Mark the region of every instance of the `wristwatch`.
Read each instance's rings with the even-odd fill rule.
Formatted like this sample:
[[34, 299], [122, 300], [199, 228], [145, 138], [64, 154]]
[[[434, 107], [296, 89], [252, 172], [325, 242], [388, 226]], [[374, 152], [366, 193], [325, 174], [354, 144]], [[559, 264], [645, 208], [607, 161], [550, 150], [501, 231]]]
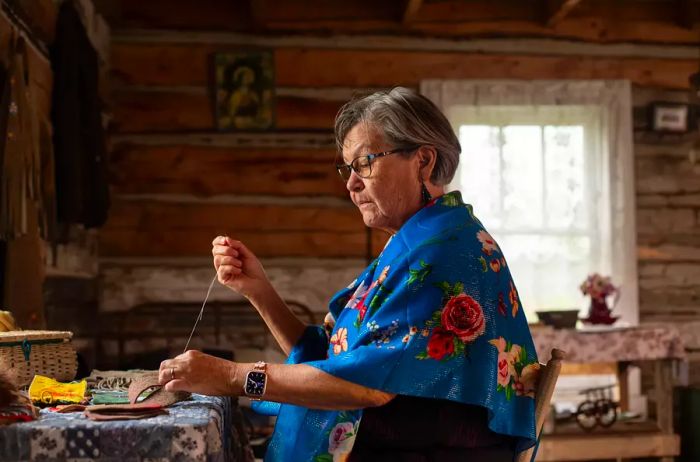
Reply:
[[244, 394], [254, 400], [260, 400], [265, 394], [267, 382], [267, 364], [262, 361], [257, 361], [252, 370], [247, 373], [244, 384]]

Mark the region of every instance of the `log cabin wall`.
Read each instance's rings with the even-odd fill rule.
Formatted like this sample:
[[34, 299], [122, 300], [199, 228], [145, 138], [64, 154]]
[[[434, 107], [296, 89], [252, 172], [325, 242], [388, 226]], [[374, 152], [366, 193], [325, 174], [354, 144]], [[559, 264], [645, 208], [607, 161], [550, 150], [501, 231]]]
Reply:
[[[12, 310], [18, 324], [27, 328], [41, 328], [44, 324], [42, 287], [45, 277], [42, 256], [43, 247], [39, 227], [36, 207], [33, 203], [28, 205], [22, 205], [28, 212], [26, 227], [14, 237], [2, 242], [2, 278], [0, 278], [0, 302], [4, 309]], [[53, 36], [55, 12], [48, 4], [31, 4], [26, 6], [34, 13], [35, 22], [26, 25], [20, 15], [27, 10], [19, 11], [3, 3], [0, 12], [0, 52], [3, 70], [3, 86], [7, 78], [7, 71], [15, 58], [12, 54], [14, 49], [13, 45], [21, 38], [25, 39], [26, 59], [25, 65], [28, 78], [26, 88], [29, 108], [22, 108], [22, 111], [34, 112], [29, 117], [33, 116], [45, 126], [50, 123], [49, 116], [53, 76], [47, 56], [46, 42]], [[27, 204], [31, 201], [22, 193], [15, 196]], [[30, 129], [28, 139], [34, 141]], [[7, 188], [3, 183], [3, 196]], [[3, 132], [0, 136], [11, 136]], [[3, 205], [3, 211], [9, 210]], [[13, 224], [18, 230], [20, 226]]]
[[[35, 219], [30, 218], [30, 225], [27, 234], [17, 239], [19, 251], [16, 255], [9, 254], [5, 261], [18, 260], [22, 263], [11, 265], [4, 279], [5, 290], [3, 308], [16, 312], [18, 325], [25, 328], [35, 328], [47, 326], [53, 329], [75, 328], [68, 319], [75, 319], [85, 315], [86, 305], [96, 309], [97, 301], [96, 291], [78, 290], [68, 301], [58, 295], [66, 285], [72, 288], [94, 287], [97, 275], [97, 233], [74, 226], [65, 229], [65, 237], [60, 244], [43, 241]], [[26, 44], [26, 70], [29, 77], [27, 89], [31, 103], [30, 110], [37, 123], [37, 131], [33, 134], [38, 137], [43, 156], [46, 143], [50, 145], [52, 133], [50, 109], [53, 87], [53, 73], [48, 51], [54, 39], [60, 2], [52, 0], [3, 0], [0, 4], [0, 51], [3, 63], [6, 64], [12, 40], [23, 38]], [[95, 14], [94, 7], [90, 0], [70, 0], [74, 3], [92, 44], [97, 51], [102, 64], [106, 64], [109, 33], [106, 23], [100, 16]], [[25, 318], [28, 312], [44, 313], [36, 317]], [[52, 168], [42, 163], [41, 170]], [[54, 185], [46, 190], [55, 192]], [[102, 84], [106, 82], [103, 74]], [[46, 196], [47, 201], [54, 198]]]
[[[695, 2], [649, 1], [415, 1], [380, 2], [365, 0], [346, 2], [252, 0], [248, 1], [125, 0], [111, 3], [112, 49], [112, 180], [114, 205], [107, 225], [101, 232], [102, 309], [114, 311], [152, 300], [201, 300], [211, 276], [210, 243], [214, 235], [227, 234], [241, 239], [262, 258], [286, 298], [306, 303], [322, 316], [327, 298], [352, 279], [370, 253], [375, 255], [385, 239], [380, 233], [368, 234], [334, 171], [333, 118], [340, 105], [355, 92], [401, 85], [416, 88], [424, 78], [535, 79], [629, 79], [634, 87], [635, 114], [644, 114], [647, 102], [657, 99], [688, 100], [688, 76], [698, 69], [699, 7]], [[635, 141], [636, 173], [641, 321], [700, 319], [700, 168], [692, 155], [695, 137], [655, 139], [638, 124]], [[272, 49], [275, 69], [276, 127], [265, 133], [220, 133], [215, 131], [210, 84], [212, 52], [243, 49]], [[223, 301], [235, 296], [218, 287], [212, 297]]]

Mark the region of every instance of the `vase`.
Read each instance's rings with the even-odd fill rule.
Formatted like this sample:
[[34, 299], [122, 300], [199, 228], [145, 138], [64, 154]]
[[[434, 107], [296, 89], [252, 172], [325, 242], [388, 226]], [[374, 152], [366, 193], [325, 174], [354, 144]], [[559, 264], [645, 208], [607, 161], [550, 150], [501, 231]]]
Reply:
[[612, 311], [608, 306], [606, 298], [603, 297], [599, 298], [592, 298], [587, 318], [582, 321], [592, 324], [602, 324], [609, 325], [614, 323], [618, 318], [618, 316], [613, 316]]

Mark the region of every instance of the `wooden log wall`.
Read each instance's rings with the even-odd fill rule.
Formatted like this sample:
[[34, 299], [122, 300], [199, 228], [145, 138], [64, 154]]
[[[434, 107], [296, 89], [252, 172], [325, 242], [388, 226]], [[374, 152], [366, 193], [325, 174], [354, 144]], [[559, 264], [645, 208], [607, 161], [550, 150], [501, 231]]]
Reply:
[[51, 93], [53, 82], [53, 76], [50, 63], [47, 56], [48, 51], [46, 47], [53, 39], [57, 9], [53, 2], [38, 1], [24, 2], [33, 15], [35, 21], [30, 26], [20, 27], [19, 23], [20, 19], [13, 14], [5, 12], [4, 8], [0, 14], [0, 49], [5, 57], [9, 48], [10, 40], [22, 36], [26, 38], [29, 34], [32, 38], [27, 41], [27, 66], [30, 79], [28, 89], [36, 105], [35, 109], [37, 116], [40, 120], [48, 120], [50, 116], [50, 109]]
[[[426, 1], [410, 24], [401, 24], [401, 2], [355, 1], [352, 7], [327, 6], [332, 2], [263, 1], [245, 2], [210, 0], [202, 2], [122, 0], [112, 26], [112, 181], [115, 203], [107, 226], [101, 233], [102, 254], [112, 261], [124, 258], [149, 264], [167, 258], [207, 257], [211, 239], [222, 232], [241, 237], [262, 257], [363, 258], [368, 242], [365, 230], [334, 171], [333, 118], [340, 105], [357, 91], [401, 85], [415, 88], [425, 78], [534, 79], [628, 79], [634, 84], [635, 104], [642, 110], [649, 101], [649, 92], [685, 94], [689, 75], [697, 70], [698, 29], [678, 23], [678, 13], [663, 2], [583, 1], [578, 9], [552, 27], [542, 24], [534, 2]], [[688, 155], [689, 140], [665, 141], [664, 148], [649, 148], [657, 143], [638, 133], [636, 146], [641, 310], [641, 320], [672, 320], [700, 317], [700, 242], [694, 236], [700, 227], [700, 172]], [[212, 53], [262, 47], [273, 51], [277, 100], [276, 129], [262, 134], [215, 133], [209, 77]], [[376, 254], [384, 239], [375, 233], [370, 244]], [[659, 217], [673, 224], [665, 227]]]
[[[639, 257], [639, 282], [640, 318], [649, 321], [666, 321], [671, 320], [683, 323], [700, 320], [700, 149], [696, 143], [697, 135], [651, 138], [638, 130], [635, 143], [636, 153], [637, 222]], [[635, 93], [635, 105], [640, 108], [653, 101], [666, 101], [684, 103], [692, 102], [689, 93], [685, 92], [639, 88]]]
[[[49, 47], [54, 39], [56, 23], [60, 1], [46, 0], [3, 0], [0, 4], [0, 47], [4, 61], [11, 38], [24, 37], [27, 43], [27, 65], [29, 76], [29, 90], [35, 103], [34, 109], [39, 120], [50, 122], [50, 108], [53, 83], [53, 76], [49, 59]], [[95, 14], [93, 5], [90, 0], [75, 0], [76, 5], [83, 22], [89, 25], [88, 36], [103, 61], [107, 58], [107, 53], [105, 40], [109, 33], [103, 18]]]
[[[48, 0], [3, 0], [0, 4], [0, 49], [4, 62], [11, 38], [20, 36], [26, 39], [29, 80], [29, 90], [34, 103], [33, 107], [39, 124], [51, 131], [50, 109], [53, 86], [53, 77], [49, 55], [49, 48], [54, 39], [60, 1]], [[82, 226], [72, 225], [66, 232], [64, 242], [56, 245], [43, 242], [43, 262], [46, 277], [93, 278], [97, 276], [97, 236], [95, 231], [85, 230]], [[92, 0], [72, 0], [75, 4], [76, 8], [85, 26], [88, 37], [99, 55], [101, 65], [100, 90], [106, 94], [106, 76], [104, 72], [107, 68], [109, 31], [104, 19], [96, 14]]]
[[[6, 250], [3, 254], [2, 269], [2, 296], [0, 301], [4, 308], [12, 312], [18, 325], [24, 328], [44, 329], [45, 323], [42, 288], [45, 277], [43, 269], [42, 244], [35, 207], [28, 207], [28, 212], [26, 232], [7, 243]], [[49, 123], [51, 92], [53, 78], [50, 64], [47, 58], [45, 45], [53, 33], [52, 18], [55, 18], [56, 11], [46, 4], [39, 5], [26, 2], [35, 7], [33, 11], [46, 13], [36, 15], [36, 22], [30, 26], [22, 23], [17, 11], [7, 9], [4, 3], [0, 9], [0, 56], [5, 70], [10, 63], [10, 50], [13, 42], [23, 36], [26, 46], [26, 71], [29, 77], [27, 88], [30, 107], [19, 109], [33, 111], [37, 121], [45, 128]], [[0, 136], [7, 136], [3, 132]]]
[[[38, 229], [30, 229], [28, 235], [19, 239], [36, 243], [37, 252], [22, 252], [17, 259], [23, 264], [12, 266], [4, 281], [6, 290], [4, 308], [20, 313], [17, 317], [20, 326], [26, 328], [44, 327], [56, 330], [71, 330], [78, 335], [95, 327], [83, 321], [92, 319], [97, 307], [97, 260], [96, 231], [87, 231], [80, 226], [73, 225], [67, 230], [66, 243], [55, 245], [41, 241]], [[34, 103], [32, 108], [41, 127], [51, 132], [50, 108], [53, 85], [53, 77], [48, 49], [54, 39], [57, 18], [60, 2], [52, 0], [3, 0], [0, 4], [0, 52], [5, 62], [11, 38], [24, 37], [27, 44], [27, 66], [29, 77], [29, 92]], [[109, 32], [103, 19], [96, 14], [91, 0], [73, 0], [89, 36], [104, 65], [106, 63]], [[21, 313], [30, 309], [43, 313], [38, 321], [46, 320], [45, 326], [21, 318]], [[80, 339], [74, 338], [75, 346], [85, 354], [85, 343]]]

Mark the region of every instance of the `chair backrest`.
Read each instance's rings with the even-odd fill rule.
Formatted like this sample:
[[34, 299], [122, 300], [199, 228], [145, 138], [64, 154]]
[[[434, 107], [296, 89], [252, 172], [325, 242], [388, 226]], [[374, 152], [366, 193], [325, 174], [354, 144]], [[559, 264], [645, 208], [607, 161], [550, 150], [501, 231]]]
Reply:
[[[552, 349], [551, 354], [551, 359], [542, 367], [535, 396], [535, 407], [536, 427], [537, 437], [539, 438], [543, 425], [549, 411], [550, 403], [556, 383], [562, 367], [562, 362], [566, 356], [564, 351], [557, 349]], [[531, 448], [517, 455], [516, 462], [531, 462], [534, 448]]]

